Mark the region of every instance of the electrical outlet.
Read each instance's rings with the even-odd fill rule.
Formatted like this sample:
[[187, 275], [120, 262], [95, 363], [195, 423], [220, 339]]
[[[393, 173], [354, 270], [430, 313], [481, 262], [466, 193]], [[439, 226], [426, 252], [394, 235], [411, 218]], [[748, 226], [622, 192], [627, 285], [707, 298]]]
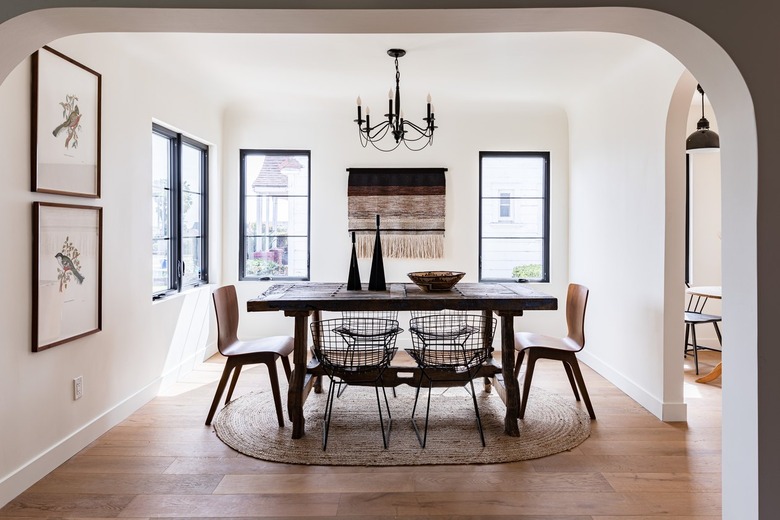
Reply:
[[80, 399], [83, 395], [83, 379], [81, 375], [73, 379], [73, 396], [74, 400]]

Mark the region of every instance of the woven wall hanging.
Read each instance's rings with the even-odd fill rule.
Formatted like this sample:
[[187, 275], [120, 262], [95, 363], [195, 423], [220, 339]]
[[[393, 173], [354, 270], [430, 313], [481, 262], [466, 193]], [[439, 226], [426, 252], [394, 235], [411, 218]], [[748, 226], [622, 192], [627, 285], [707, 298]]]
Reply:
[[362, 258], [372, 257], [377, 215], [381, 217], [381, 241], [383, 256], [391, 258], [442, 258], [444, 250], [445, 212], [445, 168], [349, 168], [348, 191], [348, 230], [356, 233], [357, 255]]

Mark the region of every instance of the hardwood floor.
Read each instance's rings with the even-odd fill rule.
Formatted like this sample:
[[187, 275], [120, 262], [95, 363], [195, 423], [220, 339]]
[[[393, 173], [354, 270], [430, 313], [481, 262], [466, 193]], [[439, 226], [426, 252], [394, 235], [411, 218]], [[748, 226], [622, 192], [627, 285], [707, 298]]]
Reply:
[[[686, 395], [689, 423], [662, 423], [583, 364], [583, 372], [598, 419], [592, 423], [592, 436], [572, 451], [530, 461], [483, 466], [357, 467], [296, 466], [266, 462], [246, 457], [228, 449], [203, 422], [223, 365], [219, 355], [200, 366], [183, 381], [133, 414], [0, 510], [0, 518], [247, 518], [370, 518], [380, 520], [396, 518], [478, 519], [499, 518], [562, 520], [633, 520], [662, 517], [673, 519], [716, 519], [721, 517], [721, 471], [720, 380], [704, 385], [694, 383], [693, 362], [686, 362]], [[539, 361], [533, 383], [572, 398], [564, 371], [558, 362]], [[265, 367], [254, 367], [244, 371], [235, 393], [236, 397], [267, 383]], [[718, 353], [701, 353], [700, 370], [705, 374], [721, 359]]]

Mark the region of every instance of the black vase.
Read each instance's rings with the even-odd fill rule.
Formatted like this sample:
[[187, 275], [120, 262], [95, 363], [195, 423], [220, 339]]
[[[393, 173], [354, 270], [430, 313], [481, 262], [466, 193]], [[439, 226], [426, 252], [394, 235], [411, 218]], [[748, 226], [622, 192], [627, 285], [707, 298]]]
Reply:
[[347, 284], [347, 290], [362, 290], [362, 286], [360, 278], [355, 242], [356, 241], [355, 232], [352, 232], [352, 249], [350, 266]]
[[385, 291], [386, 289], [385, 277], [380, 236], [380, 216], [376, 215], [377, 224], [376, 235], [373, 254], [368, 290], [377, 291]]

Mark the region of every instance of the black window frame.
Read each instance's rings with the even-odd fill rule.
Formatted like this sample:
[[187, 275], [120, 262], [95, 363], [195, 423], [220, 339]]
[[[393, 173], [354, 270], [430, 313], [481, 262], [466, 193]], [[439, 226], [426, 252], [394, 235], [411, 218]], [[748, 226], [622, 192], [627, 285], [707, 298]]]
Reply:
[[[209, 146], [203, 143], [157, 123], [152, 124], [152, 135], [156, 134], [168, 140], [169, 150], [168, 172], [169, 176], [169, 244], [168, 251], [169, 265], [177, 267], [168, 269], [168, 287], [160, 291], [153, 291], [152, 299], [157, 300], [185, 290], [209, 283], [208, 264], [209, 190]], [[201, 169], [201, 206], [199, 223], [201, 243], [200, 260], [201, 267], [200, 275], [195, 282], [183, 283], [185, 267], [183, 260], [182, 245], [183, 233], [181, 227], [183, 219], [181, 156], [184, 144], [200, 151]]]
[[[239, 236], [238, 279], [242, 281], [267, 281], [271, 280], [290, 281], [309, 281], [311, 276], [311, 154], [311, 150], [265, 149], [240, 149], [239, 157], [240, 161], [239, 166], [240, 171], [239, 178]], [[251, 155], [291, 156], [296, 155], [307, 157], [307, 223], [306, 241], [307, 247], [306, 276], [247, 276], [245, 259], [246, 249], [246, 202], [246, 158]], [[291, 237], [294, 235], [273, 235], [279, 237]]]
[[[521, 282], [550, 283], [550, 202], [551, 198], [550, 187], [550, 151], [479, 151], [479, 197], [478, 254], [478, 274], [480, 282], [493, 282], [497, 283], [517, 281]], [[543, 208], [544, 212], [542, 259], [542, 277], [537, 279], [495, 278], [487, 278], [483, 276], [483, 238], [495, 239], [497, 237], [483, 237], [483, 201], [487, 199], [498, 199], [502, 197], [483, 197], [483, 159], [487, 157], [538, 157], [544, 161], [544, 194], [542, 198], [544, 202]], [[541, 237], [507, 237], [507, 239], [530, 239], [537, 240]], [[509, 200], [524, 199], [529, 197], [511, 196]]]

